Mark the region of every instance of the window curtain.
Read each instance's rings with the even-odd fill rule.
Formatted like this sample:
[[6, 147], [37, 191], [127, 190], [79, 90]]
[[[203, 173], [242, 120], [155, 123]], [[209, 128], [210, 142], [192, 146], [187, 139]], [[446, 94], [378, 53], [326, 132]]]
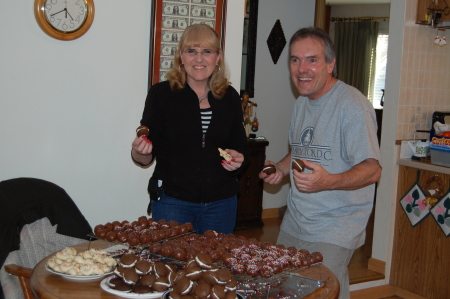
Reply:
[[368, 99], [372, 101], [371, 96], [371, 92], [374, 82], [376, 55], [376, 50], [379, 22], [375, 21], [354, 21], [350, 22], [335, 22], [335, 37], [334, 41], [336, 52], [337, 76], [338, 79], [360, 90]]

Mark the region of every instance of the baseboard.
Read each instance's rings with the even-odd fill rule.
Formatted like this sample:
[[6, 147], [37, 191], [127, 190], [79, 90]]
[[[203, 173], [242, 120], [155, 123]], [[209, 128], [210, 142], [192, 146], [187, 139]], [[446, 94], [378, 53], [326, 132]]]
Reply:
[[360, 290], [352, 291], [351, 290], [350, 295], [351, 299], [372, 299], [383, 298], [391, 296], [395, 296], [396, 287], [394, 286], [388, 285], [384, 285], [382, 286], [381, 286], [370, 288]]
[[375, 272], [380, 273], [384, 275], [385, 273], [385, 262], [383, 261], [372, 258], [370, 258], [368, 262], [368, 269]]
[[351, 299], [376, 299], [389, 297], [393, 296], [397, 296], [402, 298], [415, 299], [428, 299], [426, 298], [395, 286], [389, 285], [384, 285], [382, 286], [353, 291], [350, 292]]
[[277, 218], [278, 218], [279, 214], [279, 208], [274, 208], [270, 209], [263, 209], [262, 214], [262, 219]]

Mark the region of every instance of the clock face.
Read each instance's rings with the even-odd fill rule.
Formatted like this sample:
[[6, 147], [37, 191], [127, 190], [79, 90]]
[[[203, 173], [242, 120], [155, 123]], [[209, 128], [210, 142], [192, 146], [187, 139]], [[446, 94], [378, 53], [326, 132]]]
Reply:
[[44, 7], [44, 12], [46, 20], [50, 26], [59, 31], [64, 33], [68, 33], [73, 32], [81, 28], [87, 19], [88, 11], [86, 4], [84, 0], [45, 0]]

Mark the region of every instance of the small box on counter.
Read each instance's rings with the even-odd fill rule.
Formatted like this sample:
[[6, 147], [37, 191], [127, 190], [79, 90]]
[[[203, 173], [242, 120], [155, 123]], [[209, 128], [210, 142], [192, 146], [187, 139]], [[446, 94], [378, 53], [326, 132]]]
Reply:
[[435, 130], [430, 130], [430, 144], [429, 148], [431, 157], [431, 163], [435, 165], [450, 167], [450, 137], [439, 136], [435, 134]]

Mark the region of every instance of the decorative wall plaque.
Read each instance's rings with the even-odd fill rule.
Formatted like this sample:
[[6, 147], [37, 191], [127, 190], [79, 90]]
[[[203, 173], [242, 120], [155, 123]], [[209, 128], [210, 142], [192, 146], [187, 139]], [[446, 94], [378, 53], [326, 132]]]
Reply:
[[267, 42], [272, 59], [274, 63], [275, 64], [276, 64], [286, 44], [286, 40], [283, 31], [279, 18], [275, 23], [269, 35]]

